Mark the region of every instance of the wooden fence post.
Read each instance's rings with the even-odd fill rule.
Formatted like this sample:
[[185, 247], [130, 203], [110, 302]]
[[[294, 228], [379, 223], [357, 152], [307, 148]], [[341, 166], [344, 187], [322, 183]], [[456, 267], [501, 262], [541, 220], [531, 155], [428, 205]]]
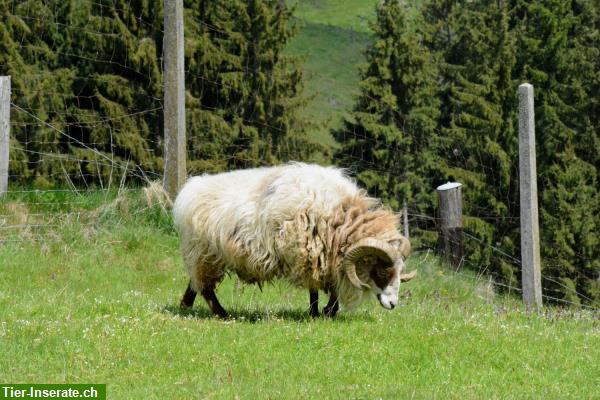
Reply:
[[178, 190], [186, 181], [186, 142], [185, 97], [184, 52], [183, 0], [164, 0], [164, 32], [163, 55], [164, 71], [163, 75], [164, 85], [164, 136], [165, 142], [163, 186], [172, 199], [176, 197]]
[[11, 78], [8, 76], [2, 76], [0, 79], [0, 196], [3, 196], [8, 190], [9, 151], [10, 143], [10, 106], [11, 84]]
[[456, 182], [449, 182], [436, 188], [440, 199], [440, 221], [439, 236], [437, 248], [438, 253], [442, 255], [454, 266], [459, 266], [464, 256], [463, 239], [462, 212], [462, 205], [461, 184]]
[[523, 300], [527, 306], [542, 307], [542, 301], [539, 233], [536, 164], [535, 139], [534, 96], [532, 84], [524, 83], [518, 88], [519, 100], [519, 165], [520, 201], [521, 252], [522, 284]]

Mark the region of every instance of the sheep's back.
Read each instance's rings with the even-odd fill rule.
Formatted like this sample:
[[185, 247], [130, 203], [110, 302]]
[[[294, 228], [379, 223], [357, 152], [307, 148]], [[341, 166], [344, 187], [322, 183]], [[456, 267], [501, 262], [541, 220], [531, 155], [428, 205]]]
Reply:
[[174, 205], [174, 215], [175, 225], [180, 229], [192, 225], [198, 225], [191, 219], [199, 217], [199, 222], [225, 227], [240, 226], [246, 224], [264, 223], [268, 221], [281, 221], [291, 218], [299, 212], [309, 210], [325, 215], [330, 214], [336, 209], [343, 198], [357, 196], [361, 193], [357, 186], [337, 168], [299, 163], [294, 163], [277, 167], [250, 169], [190, 178], [180, 191]]
[[325, 218], [333, 214], [344, 198], [360, 196], [362, 192], [340, 169], [295, 163], [277, 167], [243, 170], [191, 178], [182, 188], [174, 204], [174, 221], [180, 233], [184, 254], [202, 254], [209, 253], [222, 260], [225, 265], [252, 280], [267, 280], [281, 273], [283, 268], [299, 263], [305, 252], [298, 247], [299, 232], [288, 232], [283, 226], [295, 226], [299, 216], [305, 216], [312, 221]]
[[312, 213], [325, 217], [331, 215], [345, 198], [359, 196], [361, 192], [353, 181], [346, 177], [341, 169], [330, 167], [325, 167], [309, 164], [293, 164], [282, 167], [281, 173], [275, 175], [269, 184], [262, 192], [257, 209], [259, 213], [259, 218], [265, 223], [289, 220], [293, 218], [299, 213]]
[[195, 236], [204, 236], [209, 240], [214, 243], [229, 231], [234, 231], [244, 225], [252, 223], [256, 214], [257, 199], [259, 195], [258, 190], [267, 173], [267, 169], [256, 169], [254, 170], [242, 170], [212, 175], [206, 175], [190, 178], [182, 188], [176, 199], [173, 210], [175, 226], [183, 233], [191, 233]]

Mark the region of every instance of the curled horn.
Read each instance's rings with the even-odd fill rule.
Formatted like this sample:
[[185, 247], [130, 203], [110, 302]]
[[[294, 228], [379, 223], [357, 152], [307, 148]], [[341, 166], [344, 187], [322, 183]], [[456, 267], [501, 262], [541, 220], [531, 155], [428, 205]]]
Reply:
[[343, 263], [343, 269], [347, 275], [351, 283], [358, 289], [367, 289], [371, 287], [360, 280], [357, 275], [355, 262], [361, 258], [369, 255], [373, 255], [392, 265], [398, 257], [396, 250], [386, 242], [377, 239], [369, 238], [365, 238], [360, 240], [349, 248], [346, 253]]

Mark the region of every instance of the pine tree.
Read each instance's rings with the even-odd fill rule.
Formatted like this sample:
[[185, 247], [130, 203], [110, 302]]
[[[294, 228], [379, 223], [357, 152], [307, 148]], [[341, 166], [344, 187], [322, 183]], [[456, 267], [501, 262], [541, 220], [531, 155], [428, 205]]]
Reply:
[[382, 198], [393, 207], [398, 207], [406, 200], [419, 213], [432, 206], [432, 188], [437, 176], [437, 161], [434, 156], [437, 144], [436, 127], [439, 110], [436, 88], [437, 74], [431, 55], [423, 45], [418, 21], [411, 25], [407, 18], [406, 9], [396, 0], [385, 0], [376, 9], [377, 18], [372, 28], [376, 36], [374, 43], [369, 46], [366, 53], [367, 63], [361, 73], [360, 93], [350, 118], [344, 121], [344, 127], [333, 134], [341, 144], [341, 148], [335, 156], [337, 163], [358, 172], [358, 182], [376, 196]]
[[594, 68], [597, 62], [597, 49], [581, 40], [582, 36], [594, 37], [597, 33], [581, 26], [580, 20], [590, 17], [581, 13], [580, 6], [590, 6], [590, 3], [561, 0], [544, 0], [528, 4], [522, 4], [518, 10], [522, 20], [517, 70], [524, 80], [529, 80], [536, 89], [536, 125], [540, 195], [541, 232], [544, 285], [545, 292], [550, 296], [573, 302], [581, 300], [577, 293], [583, 294], [587, 298], [598, 299], [599, 288], [597, 278], [600, 271], [600, 244], [598, 211], [600, 204], [596, 166], [597, 148], [589, 150], [597, 140], [596, 132], [598, 128], [587, 113], [593, 107], [594, 97], [588, 95], [587, 83], [595, 74]]
[[467, 252], [472, 260], [491, 269], [494, 274], [510, 283], [518, 278], [516, 266], [500, 257], [493, 257], [492, 246], [508, 254], [518, 254], [518, 188], [515, 120], [516, 82], [530, 81], [535, 87], [537, 140], [544, 289], [547, 295], [577, 302], [577, 292], [588, 298], [597, 298], [598, 254], [598, 192], [597, 187], [598, 135], [597, 105], [598, 59], [598, 5], [591, 1], [542, 0], [533, 2], [509, 1], [448, 2], [432, 0], [425, 9], [430, 23], [428, 45], [438, 53], [442, 78], [443, 107], [441, 121], [445, 154], [449, 167], [444, 173], [466, 184], [465, 197], [466, 228], [484, 242], [485, 246], [470, 246]]
[[319, 148], [306, 138], [306, 128], [310, 125], [299, 117], [298, 110], [305, 104], [300, 95], [302, 87], [302, 73], [297, 58], [283, 55], [283, 48], [295, 32], [295, 28], [291, 25], [291, 10], [277, 0], [263, 0], [239, 1], [201, 1], [189, 5], [194, 20], [199, 21], [198, 25], [188, 24], [191, 28], [189, 73], [190, 91], [189, 102], [195, 105], [190, 130], [193, 134], [191, 150], [198, 167], [204, 168], [211, 163], [219, 169], [243, 167], [269, 164], [288, 159], [307, 159]]
[[422, 12], [425, 32], [425, 42], [430, 50], [436, 54], [443, 53], [457, 42], [456, 33], [456, 24], [455, 19], [457, 14], [455, 9], [461, 8], [464, 1], [456, 0], [430, 0], [425, 2]]
[[[162, 2], [157, 0], [145, 0], [133, 2], [118, 0], [102, 0], [93, 2], [81, 1], [71, 3], [71, 8], [65, 18], [64, 40], [66, 49], [61, 51], [64, 65], [70, 65], [77, 73], [72, 92], [81, 93], [80, 97], [88, 96], [88, 101], [79, 100], [69, 108], [73, 115], [67, 134], [78, 141], [70, 144], [72, 153], [79, 159], [102, 160], [104, 168], [99, 168], [93, 163], [87, 164], [92, 174], [96, 171], [104, 176], [110, 176], [108, 159], [115, 160], [125, 166], [128, 162], [147, 173], [159, 173], [162, 165], [162, 81], [159, 55], [162, 47]], [[94, 143], [92, 150], [80, 145], [82, 143]]]
[[13, 77], [13, 98], [16, 105], [15, 150], [11, 152], [11, 168], [19, 168], [21, 177], [34, 176], [41, 183], [60, 182], [68, 176], [70, 183], [80, 184], [95, 183], [124, 172], [113, 168], [130, 160], [146, 171], [155, 171], [161, 162], [154, 154], [161, 129], [160, 116], [161, 81], [159, 63], [154, 43], [160, 31], [160, 3], [138, 2], [132, 5], [127, 2], [107, 1], [90, 2], [85, 0], [50, 1], [28, 0], [7, 8], [10, 23], [3, 44], [18, 43], [16, 56], [14, 51], [7, 54], [11, 59], [1, 64]]
[[[27, 179], [45, 174], [41, 179], [45, 182], [52, 173], [47, 167], [48, 163], [62, 162], [63, 156], [43, 157], [38, 153], [44, 151], [50, 153], [58, 150], [60, 137], [56, 130], [46, 124], [50, 124], [60, 130], [65, 129], [66, 123], [64, 113], [64, 92], [70, 92], [74, 74], [66, 68], [61, 68], [57, 55], [53, 52], [47, 41], [60, 35], [55, 24], [46, 26], [48, 21], [54, 21], [54, 10], [43, 1], [31, 0], [16, 4], [12, 1], [2, 0], [0, 6], [2, 17], [0, 21], [0, 74], [12, 76], [12, 100], [16, 105], [16, 110], [12, 113], [12, 129], [9, 170], [11, 175]], [[39, 119], [31, 118], [32, 112]]]
[[439, 80], [440, 113], [439, 122], [439, 126], [448, 126], [450, 117], [452, 112], [451, 109], [450, 93], [452, 89], [453, 81], [452, 76], [453, 72], [453, 65], [458, 64], [463, 61], [461, 58], [453, 59], [451, 55], [458, 55], [448, 50], [457, 45], [458, 41], [457, 33], [463, 28], [457, 25], [456, 17], [461, 14], [456, 10], [461, 10], [465, 2], [461, 0], [428, 0], [423, 3], [422, 11], [423, 19], [424, 43], [429, 50], [433, 55], [438, 70]]
[[579, 63], [578, 70], [581, 76], [583, 97], [578, 99], [585, 104], [585, 110], [579, 118], [583, 118], [585, 128], [581, 133], [581, 140], [576, 141], [577, 151], [582, 159], [595, 166], [596, 172], [600, 171], [600, 3], [593, 0], [577, 0], [572, 3], [573, 11], [576, 21], [573, 32], [569, 35], [574, 39], [575, 51], [583, 56], [578, 59]]
[[450, 180], [456, 180], [464, 184], [464, 197], [465, 229], [485, 244], [467, 242], [467, 252], [469, 261], [477, 265], [484, 265], [488, 271], [512, 286], [517, 283], [518, 270], [511, 260], [496, 255], [494, 247], [508, 254], [517, 254], [519, 241], [517, 220], [519, 211], [517, 175], [518, 152], [517, 133], [515, 128], [516, 112], [516, 85], [512, 77], [515, 61], [515, 39], [509, 28], [509, 11], [505, 2], [482, 1], [470, 3], [455, 9], [452, 18], [456, 24], [456, 38], [443, 54], [447, 64], [449, 86], [448, 125], [443, 128], [446, 150], [444, 155], [448, 160], [449, 167], [445, 172]]
[[[17, 121], [24, 121], [15, 130], [15, 151], [11, 151], [11, 169], [20, 171], [19, 176], [36, 176], [46, 181], [59, 182], [66, 176], [75, 184], [101, 184], [123, 172], [113, 167], [135, 166], [137, 176], [160, 174], [162, 170], [163, 135], [161, 58], [162, 50], [162, 0], [78, 0], [52, 1], [30, 0], [16, 3], [3, 0], [1, 11], [6, 18], [0, 24], [0, 32], [3, 36], [2, 72], [14, 75], [15, 104], [34, 115], [18, 114]], [[190, 0], [185, 2], [187, 114], [190, 168], [193, 173], [272, 163], [290, 158], [307, 160], [319, 148], [307, 139], [305, 132], [310, 124], [299, 117], [297, 111], [304, 105], [301, 97], [302, 75], [297, 59], [283, 55], [283, 48], [294, 32], [291, 22], [291, 10], [276, 0], [234, 1]]]
[[[581, 243], [579, 256], [577, 280], [576, 286], [585, 296], [583, 300], [594, 299], [597, 303], [600, 299], [600, 236], [598, 232], [600, 228], [600, 80], [600, 5], [597, 1], [589, 0], [572, 1], [571, 5], [576, 20], [575, 29], [570, 33], [575, 43], [575, 51], [583, 56], [578, 59], [580, 63], [578, 69], [582, 85], [583, 97], [576, 99], [584, 104], [581, 109], [583, 121], [581, 129], [575, 142], [577, 156], [586, 164], [580, 167], [584, 173], [579, 179], [586, 178], [590, 179], [573, 190], [578, 191], [579, 187], [588, 192], [581, 202], [576, 199], [577, 203], [583, 204], [587, 215], [573, 222], [577, 227], [578, 240], [577, 245]], [[585, 204], [592, 205], [592, 209], [586, 210]], [[574, 181], [570, 181], [564, 185], [568, 187]]]

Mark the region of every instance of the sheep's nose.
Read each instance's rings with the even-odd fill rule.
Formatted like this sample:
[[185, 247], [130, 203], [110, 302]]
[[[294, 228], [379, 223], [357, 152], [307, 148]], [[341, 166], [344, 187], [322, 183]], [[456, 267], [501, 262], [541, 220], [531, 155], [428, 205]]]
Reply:
[[390, 310], [393, 310], [395, 308], [396, 304], [392, 302], [390, 302]]

